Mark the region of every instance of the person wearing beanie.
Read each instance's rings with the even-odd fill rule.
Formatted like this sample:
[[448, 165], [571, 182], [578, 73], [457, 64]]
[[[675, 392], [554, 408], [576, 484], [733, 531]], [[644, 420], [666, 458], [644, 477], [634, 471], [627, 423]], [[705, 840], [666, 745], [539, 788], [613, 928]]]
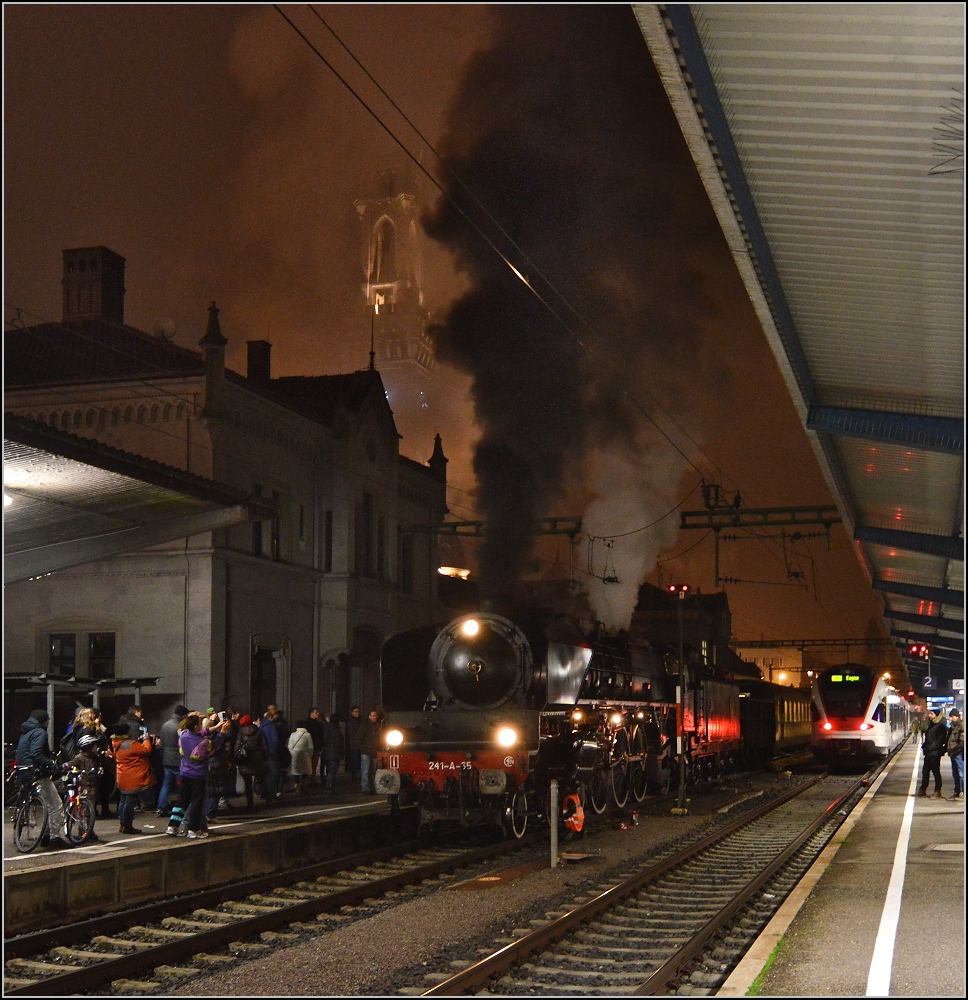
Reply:
[[66, 818], [61, 798], [51, 778], [60, 771], [50, 749], [48, 739], [49, 715], [43, 708], [33, 711], [21, 727], [21, 732], [16, 751], [17, 764], [34, 768], [36, 783], [48, 812], [48, 828], [51, 834], [51, 846], [64, 846], [67, 842]]
[[162, 757], [163, 776], [157, 803], [157, 813], [158, 817], [167, 816], [169, 811], [169, 802], [179, 782], [180, 755], [179, 748], [179, 727], [182, 720], [190, 713], [184, 705], [179, 704], [174, 707], [172, 715], [162, 726], [159, 734]]
[[141, 832], [133, 827], [135, 805], [139, 794], [154, 785], [155, 779], [150, 766], [150, 757], [154, 741], [149, 735], [141, 739], [132, 738], [130, 723], [120, 722], [109, 730], [116, 763], [116, 782], [120, 794], [119, 810], [120, 832], [124, 834], [136, 834]]
[[940, 768], [941, 757], [947, 752], [948, 729], [944, 714], [935, 708], [928, 708], [928, 723], [921, 749], [924, 758], [920, 790], [917, 794], [921, 797], [927, 797], [927, 790], [931, 777], [934, 777], [934, 798], [942, 798], [942, 780]]

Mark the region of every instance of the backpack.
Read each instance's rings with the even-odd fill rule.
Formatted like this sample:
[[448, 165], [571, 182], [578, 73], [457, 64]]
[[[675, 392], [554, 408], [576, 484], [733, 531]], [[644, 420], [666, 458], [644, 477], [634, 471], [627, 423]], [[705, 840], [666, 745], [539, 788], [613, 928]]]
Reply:
[[233, 755], [233, 762], [239, 767], [258, 772], [266, 766], [267, 760], [266, 752], [261, 739], [261, 734], [257, 728], [248, 733], [241, 733]]
[[77, 756], [77, 732], [74, 728], [61, 739], [56, 756], [57, 763], [62, 765], [68, 763]]

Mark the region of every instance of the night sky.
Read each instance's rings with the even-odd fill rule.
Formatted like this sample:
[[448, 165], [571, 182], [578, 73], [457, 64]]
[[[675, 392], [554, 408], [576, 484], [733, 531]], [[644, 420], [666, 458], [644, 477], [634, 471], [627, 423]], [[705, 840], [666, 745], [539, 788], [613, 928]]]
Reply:
[[[448, 388], [439, 416], [456, 519], [487, 515], [505, 525], [511, 548], [482, 554], [483, 565], [506, 569], [526, 546], [506, 511], [583, 516], [589, 533], [622, 538], [577, 549], [579, 574], [618, 575], [620, 584], [592, 583], [593, 600], [606, 618], [622, 619], [639, 579], [680, 580], [713, 591], [713, 538], [677, 530], [678, 512], [633, 535], [674, 508], [700, 509], [699, 476], [717, 476], [730, 496], [738, 489], [746, 506], [795, 506], [832, 501], [725, 246], [629, 7], [517, 7], [353, 4], [316, 6], [320, 14], [439, 152], [450, 172], [399, 118], [307, 7], [286, 6], [286, 12], [392, 127], [453, 200], [419, 174], [417, 194], [428, 209], [427, 288], [442, 383]], [[229, 366], [244, 373], [245, 340], [270, 339], [274, 375], [324, 374], [366, 367], [369, 345], [360, 289], [363, 273], [354, 199], [375, 194], [376, 177], [405, 154], [273, 8], [252, 6], [5, 5], [5, 318], [18, 306], [28, 323], [60, 319], [61, 249], [104, 244], [126, 257], [126, 322], [143, 330], [174, 329], [177, 343], [196, 348], [211, 300], [219, 304]], [[836, 527], [832, 553], [819, 541], [798, 544], [789, 567], [804, 572], [807, 587], [787, 585], [787, 566], [779, 543], [745, 541], [721, 546], [721, 573], [753, 582], [727, 588], [738, 638], [835, 638], [885, 634], [879, 607], [843, 529]], [[533, 295], [454, 207], [459, 204], [528, 278], [554, 314]], [[545, 541], [509, 573], [566, 558], [562, 542]], [[400, 450], [424, 462], [430, 455], [404, 438]], [[497, 223], [452, 178], [458, 175]]]

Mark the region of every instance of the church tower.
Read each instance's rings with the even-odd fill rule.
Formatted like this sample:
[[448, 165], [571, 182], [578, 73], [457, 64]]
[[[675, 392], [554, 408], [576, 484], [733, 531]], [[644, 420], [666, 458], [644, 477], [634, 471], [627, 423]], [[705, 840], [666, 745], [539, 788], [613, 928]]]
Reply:
[[413, 454], [429, 452], [435, 426], [433, 391], [434, 356], [432, 344], [427, 334], [429, 314], [424, 300], [421, 243], [423, 238], [413, 174], [402, 168], [385, 170], [380, 177], [376, 197], [359, 199], [354, 203], [361, 222], [363, 283], [361, 287], [373, 340], [374, 364], [380, 371], [399, 430], [403, 437], [403, 449]]

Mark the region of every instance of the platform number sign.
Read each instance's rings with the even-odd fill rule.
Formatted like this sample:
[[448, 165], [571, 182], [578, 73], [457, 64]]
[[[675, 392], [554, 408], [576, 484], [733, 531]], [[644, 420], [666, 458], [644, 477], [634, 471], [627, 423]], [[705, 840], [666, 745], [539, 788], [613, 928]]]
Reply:
[[937, 690], [937, 678], [932, 676], [927, 676], [923, 679], [923, 683], [922, 685], [924, 690]]

